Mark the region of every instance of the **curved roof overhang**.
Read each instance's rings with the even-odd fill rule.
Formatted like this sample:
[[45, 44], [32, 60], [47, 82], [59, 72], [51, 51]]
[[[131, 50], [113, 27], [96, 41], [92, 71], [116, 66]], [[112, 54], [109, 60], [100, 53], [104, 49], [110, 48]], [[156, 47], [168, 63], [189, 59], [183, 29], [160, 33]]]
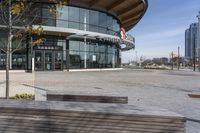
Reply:
[[[47, 26], [43, 26], [44, 34], [53, 35], [57, 35], [68, 38], [68, 39], [73, 38], [82, 38], [87, 37], [87, 39], [98, 39], [103, 41], [107, 41], [119, 44], [123, 44], [124, 47], [121, 47], [121, 50], [124, 51], [125, 51], [136, 48], [135, 47], [135, 41], [134, 37], [130, 37], [133, 39], [122, 39], [118, 36], [116, 36], [105, 34], [99, 33], [88, 31], [84, 31], [75, 29], [67, 28], [57, 27]], [[35, 28], [39, 26], [40, 25], [34, 25]]]
[[123, 28], [127, 31], [128, 31], [132, 28], [138, 23], [145, 13], [147, 9], [148, 5], [148, 0], [70, 0], [69, 5], [79, 6], [102, 11], [107, 12], [111, 14], [120, 20], [121, 23]]

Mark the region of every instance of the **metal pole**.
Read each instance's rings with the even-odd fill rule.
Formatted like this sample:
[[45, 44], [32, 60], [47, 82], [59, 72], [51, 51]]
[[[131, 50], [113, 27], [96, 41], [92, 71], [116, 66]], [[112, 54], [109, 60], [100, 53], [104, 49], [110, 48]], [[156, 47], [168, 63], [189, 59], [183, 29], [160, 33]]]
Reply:
[[174, 56], [173, 58], [173, 56], [174, 54], [172, 50], [172, 57], [171, 61], [172, 69], [173, 70], [174, 63], [173, 65], [174, 62], [173, 61]]
[[194, 64], [193, 71], [197, 70], [196, 69], [196, 50], [195, 46], [196, 48], [195, 39], [195, 33], [194, 35], [194, 39], [193, 52], [194, 55], [193, 60], [193, 66]]
[[[85, 50], [84, 59], [84, 67], [86, 70], [87, 66], [87, 51], [86, 53], [87, 49], [87, 38], [85, 34], [84, 36], [84, 52]], [[87, 22], [86, 13], [85, 11], [84, 18], [84, 31], [88, 30], [87, 29], [87, 25], [86, 24]]]
[[180, 47], [178, 45], [178, 62], [177, 60], [178, 66], [177, 67], [179, 71], [180, 67]]
[[197, 16], [198, 20], [198, 31], [196, 32], [198, 32], [197, 36], [198, 34], [197, 41], [197, 49], [198, 47], [197, 51], [198, 55], [197, 53], [198, 57], [198, 63], [199, 67], [198, 68], [200, 73], [200, 55], [199, 51], [200, 53], [199, 47], [200, 49], [200, 10]]
[[136, 57], [136, 67], [137, 65], [137, 51], [135, 51]]

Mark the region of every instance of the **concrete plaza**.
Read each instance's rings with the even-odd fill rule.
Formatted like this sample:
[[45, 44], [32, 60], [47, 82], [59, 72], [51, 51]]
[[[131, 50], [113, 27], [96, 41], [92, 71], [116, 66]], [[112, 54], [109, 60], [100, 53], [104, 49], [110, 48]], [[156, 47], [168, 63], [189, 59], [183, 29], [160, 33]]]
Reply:
[[[140, 70], [126, 69], [119, 71], [112, 71], [90, 72], [36, 72], [32, 74], [30, 73], [11, 73], [11, 86], [13, 91], [18, 90], [17, 93], [21, 91], [30, 91], [32, 94], [33, 88], [36, 94], [40, 91], [46, 91], [59, 92], [67, 94], [84, 94], [107, 95], [115, 95], [128, 96], [129, 100], [129, 104], [133, 105], [144, 106], [154, 106], [167, 109], [181, 114], [187, 118], [188, 120], [186, 127], [188, 133], [200, 133], [200, 99], [194, 99], [189, 97], [188, 94], [200, 94], [200, 73], [188, 71], [170, 71], [148, 70]], [[5, 81], [5, 73], [0, 73], [0, 93], [4, 93]]]

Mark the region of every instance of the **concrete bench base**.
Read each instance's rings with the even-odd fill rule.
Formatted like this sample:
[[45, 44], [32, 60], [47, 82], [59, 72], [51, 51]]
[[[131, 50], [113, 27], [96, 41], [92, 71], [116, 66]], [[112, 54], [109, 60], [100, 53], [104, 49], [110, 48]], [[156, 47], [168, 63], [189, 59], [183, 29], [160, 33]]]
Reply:
[[166, 110], [160, 109], [148, 108], [140, 107], [118, 104], [98, 104], [94, 103], [62, 102], [55, 102], [53, 101], [49, 102], [21, 101], [0, 100], [0, 132], [3, 133], [185, 133], [185, 118], [175, 113], [170, 112]]
[[112, 96], [107, 96], [91, 95], [80, 95], [64, 94], [53, 94], [53, 93], [51, 94], [47, 93], [47, 100], [50, 101], [64, 101], [81, 102], [87, 102], [104, 103], [114, 103], [127, 104], [128, 102], [128, 97]]

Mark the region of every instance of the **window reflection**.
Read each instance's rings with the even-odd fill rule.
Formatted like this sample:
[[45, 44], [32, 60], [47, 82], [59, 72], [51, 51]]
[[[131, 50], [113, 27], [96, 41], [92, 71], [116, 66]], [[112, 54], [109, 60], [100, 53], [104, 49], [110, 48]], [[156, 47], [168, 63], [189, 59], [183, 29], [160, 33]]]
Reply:
[[39, 16], [36, 22], [41, 19], [42, 20], [42, 24], [48, 26], [54, 26], [67, 28], [71, 28], [75, 29], [84, 30], [102, 33], [106, 34], [117, 35], [118, 35], [120, 28], [120, 24], [118, 20], [112, 16], [106, 13], [98, 11], [81, 8], [70, 6], [63, 6], [62, 8], [58, 7], [57, 10], [59, 13], [60, 14], [56, 16], [55, 14], [49, 12], [49, 9], [44, 4], [41, 10], [42, 10], [41, 16]]
[[56, 25], [58, 27], [68, 27], [68, 21], [64, 21], [66, 20], [70, 20], [68, 18], [68, 6], [64, 6], [59, 8], [58, 6], [59, 18], [58, 20], [57, 18]]
[[[85, 52], [85, 50], [83, 46], [84, 42], [83, 41], [71, 40], [69, 42], [70, 66], [70, 68], [84, 68], [84, 64], [85, 58], [86, 56], [86, 64], [87, 68], [105, 68], [120, 67], [119, 63], [120, 63], [119, 53], [119, 49], [116, 47], [113, 46], [117, 44], [107, 43], [105, 43], [88, 40], [87, 44], [88, 48]], [[77, 45], [75, 50], [73, 45]], [[78, 49], [79, 48], [81, 49]]]
[[73, 7], [69, 7], [69, 28], [78, 29], [79, 29], [79, 8]]

